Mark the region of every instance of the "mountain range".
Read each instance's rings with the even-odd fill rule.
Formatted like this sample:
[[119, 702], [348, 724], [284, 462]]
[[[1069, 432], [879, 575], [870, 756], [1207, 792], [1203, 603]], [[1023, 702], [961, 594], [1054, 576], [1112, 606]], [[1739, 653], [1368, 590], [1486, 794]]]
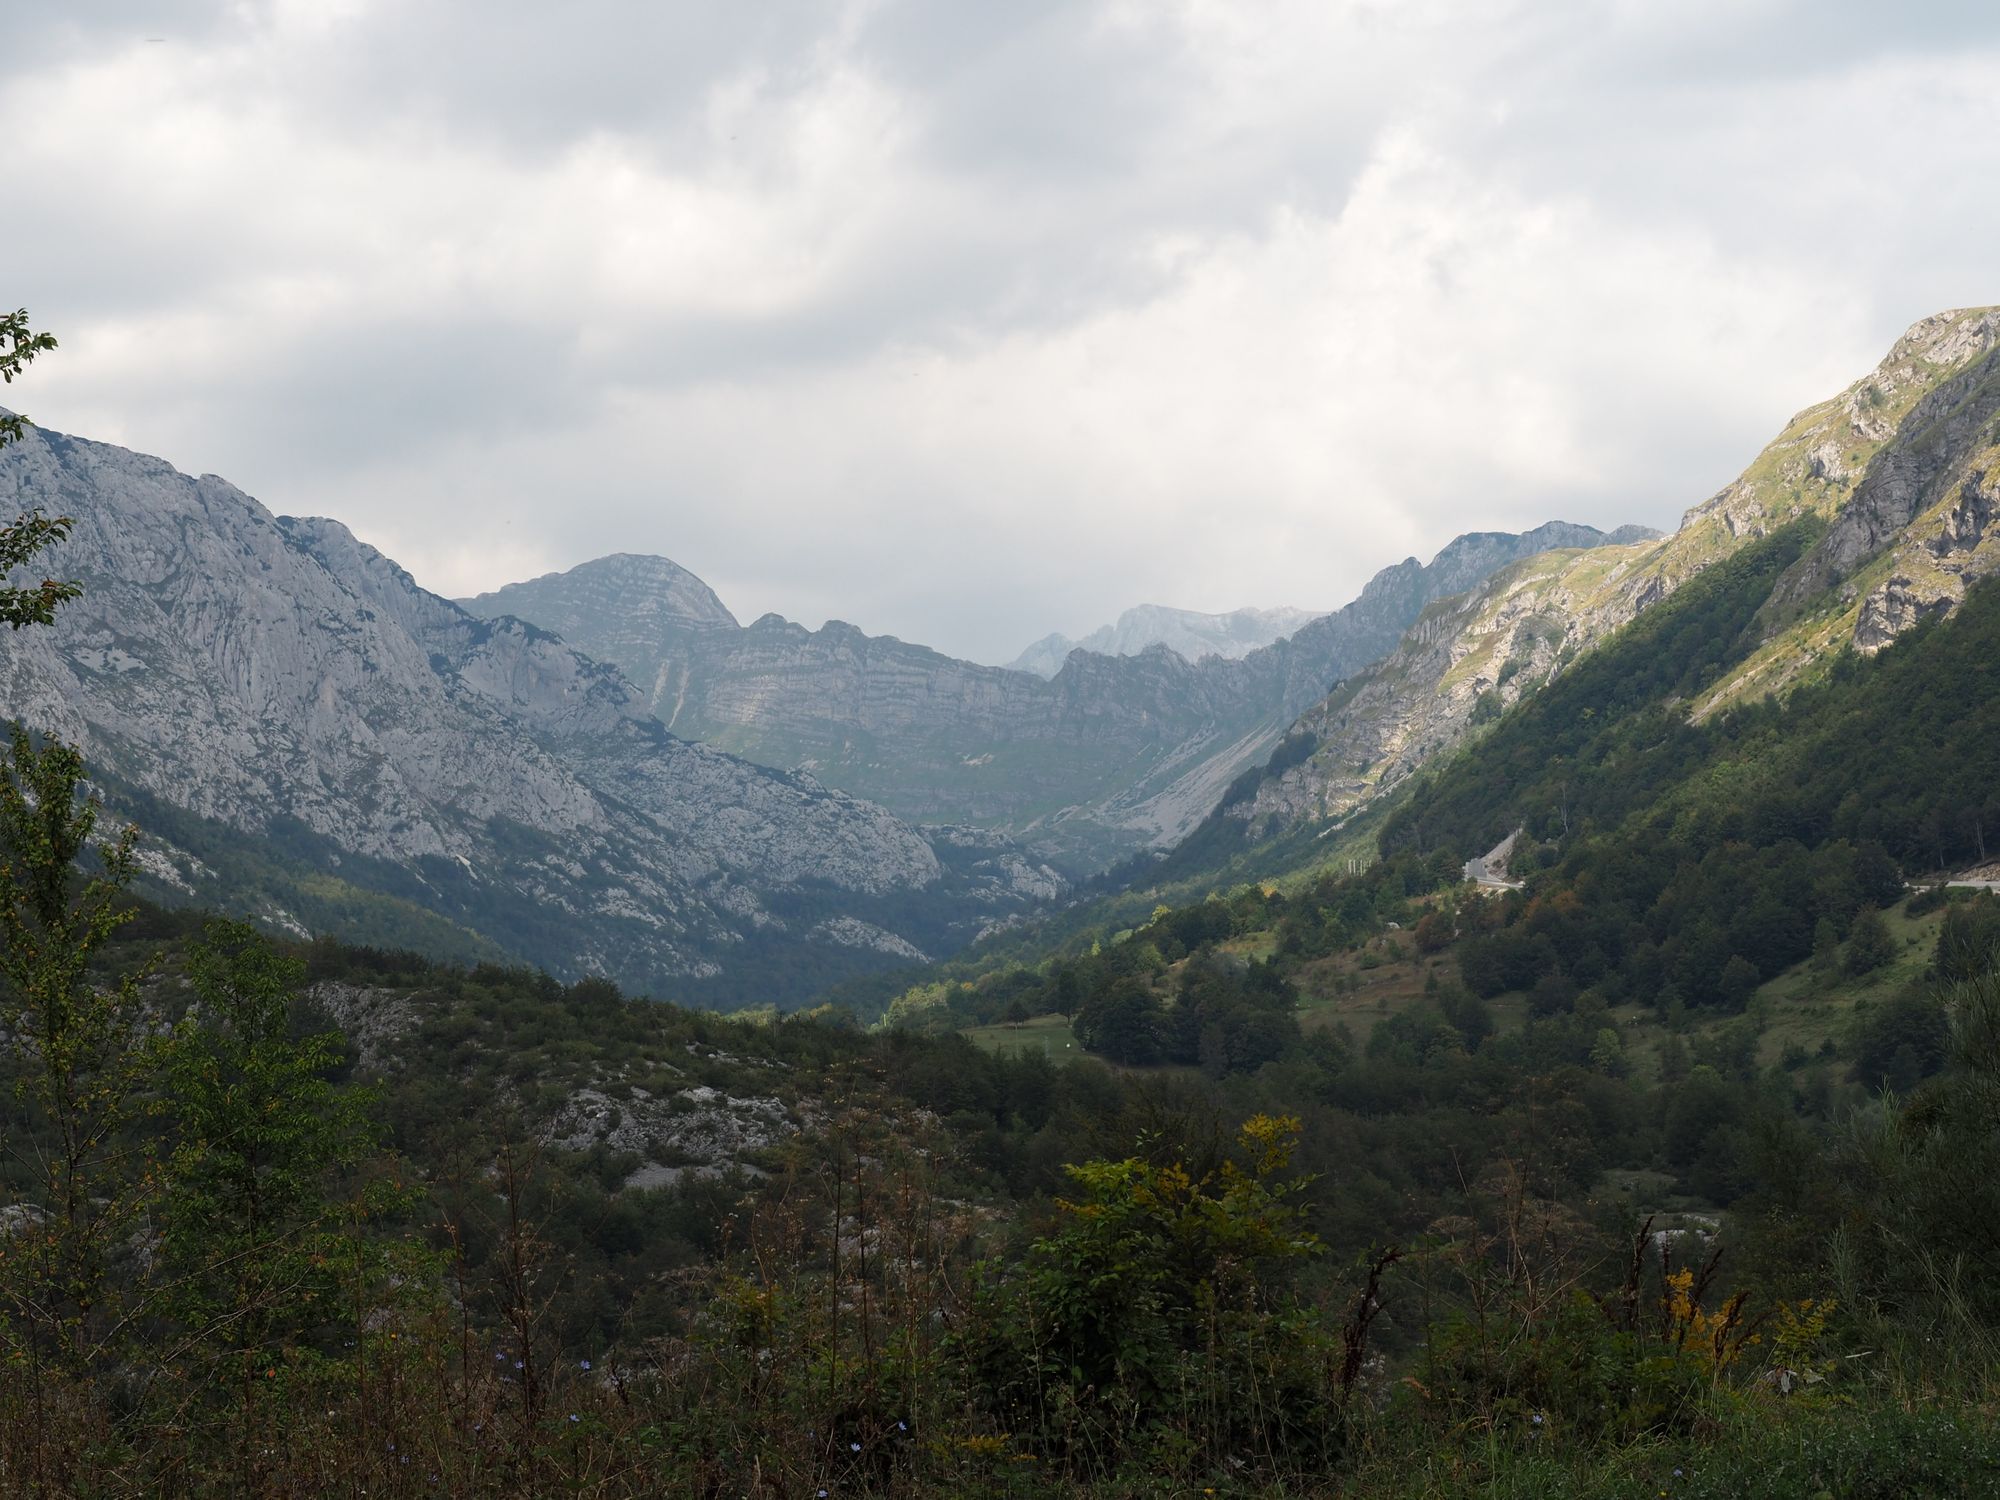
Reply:
[[713, 1001], [795, 999], [839, 976], [951, 950], [990, 922], [1060, 892], [1061, 878], [994, 837], [965, 829], [922, 829], [800, 773], [777, 772], [671, 735], [621, 673], [521, 620], [483, 620], [420, 588], [406, 572], [331, 520], [281, 518], [217, 477], [188, 478], [160, 460], [34, 427], [0, 459], [0, 508], [70, 516], [75, 530], [46, 563], [84, 588], [53, 627], [0, 636], [0, 713], [79, 745], [115, 810], [138, 817], [150, 835], [144, 865], [154, 891], [253, 915], [271, 925], [535, 963], [562, 975], [604, 974], [640, 990]]
[[625, 672], [670, 731], [772, 767], [796, 768], [917, 822], [968, 824], [1000, 832], [1071, 873], [1090, 873], [1138, 850], [1168, 845], [1201, 822], [1234, 778], [1266, 756], [1295, 719], [1337, 683], [1383, 657], [1433, 601], [1463, 591], [1508, 564], [1555, 549], [1587, 549], [1653, 535], [1635, 527], [1609, 534], [1587, 526], [1553, 522], [1521, 534], [1482, 532], [1458, 537], [1425, 565], [1412, 557], [1375, 575], [1355, 601], [1237, 659], [1211, 654], [1194, 661], [1158, 642], [1133, 655], [1072, 651], [1052, 678], [971, 663], [834, 620], [816, 632], [772, 614], [741, 627], [701, 581], [665, 558], [614, 555], [462, 602], [474, 615], [527, 619]]
[[2000, 570], [2000, 311], [1980, 308], [1935, 314], [1910, 327], [1873, 371], [1832, 398], [1800, 412], [1733, 483], [1688, 511], [1672, 536], [1570, 555], [1548, 554], [1495, 571], [1475, 589], [1429, 608], [1393, 652], [1300, 716], [1287, 757], [1234, 786], [1205, 833], [1231, 845], [1352, 818], [1406, 786], [1420, 767], [1452, 750], [1691, 578], [1778, 529], [1802, 521], [1824, 529], [1817, 542], [1787, 570], [1755, 622], [1741, 660], [1685, 707], [1698, 721], [1738, 703], [1782, 693], [1827, 673], [1847, 645], [1870, 654], [1920, 623], [1954, 611], [1972, 580]]
[[1488, 726], [1704, 572], [1781, 529], [1810, 532], [1724, 660], [1674, 709], [1698, 721], [1823, 678], [1849, 649], [1865, 655], [1956, 609], [1971, 584], [2000, 566], [2000, 310], [1977, 308], [1923, 319], [1866, 378], [1797, 416], [1733, 484], [1691, 510], [1671, 537], [1553, 523], [1523, 534], [1475, 533], [1379, 573], [1351, 604], [1240, 656], [1188, 657], [1157, 641], [1133, 656], [1074, 649], [1052, 677], [970, 663], [834, 621], [815, 632], [770, 615], [743, 626], [699, 578], [665, 559], [623, 554], [454, 605], [331, 520], [279, 517], [217, 477], [187, 477], [160, 460], [36, 428], [0, 457], [0, 506], [72, 516], [75, 530], [47, 564], [85, 589], [53, 627], [0, 637], [0, 713], [79, 743], [112, 807], [145, 825], [149, 890], [254, 916], [271, 926], [590, 974], [701, 1003], [798, 1002], [845, 978], [940, 956], [1063, 895], [1069, 880], [1135, 851], [1178, 846], [1175, 869], [1257, 869], [1257, 848], [1300, 845], [1398, 801], [1428, 766], [1474, 758]]
[[1103, 626], [1076, 641], [1057, 632], [1039, 639], [1008, 664], [1011, 669], [1053, 679], [1071, 652], [1078, 649], [1104, 655], [1133, 656], [1154, 645], [1164, 645], [1191, 662], [1212, 655], [1236, 659], [1288, 636], [1316, 616], [1316, 612], [1292, 607], [1248, 608], [1217, 614], [1146, 604], [1123, 611], [1115, 624]]

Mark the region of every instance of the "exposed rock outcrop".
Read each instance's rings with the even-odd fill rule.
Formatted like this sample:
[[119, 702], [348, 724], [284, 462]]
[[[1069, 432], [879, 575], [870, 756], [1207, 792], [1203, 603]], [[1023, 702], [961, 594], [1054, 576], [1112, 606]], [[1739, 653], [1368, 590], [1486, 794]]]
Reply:
[[[0, 712], [78, 743], [110, 784], [198, 820], [205, 836], [232, 836], [202, 858], [169, 857], [180, 892], [272, 919], [270, 881], [289, 881], [294, 927], [309, 900], [331, 909], [330, 885], [348, 893], [341, 931], [380, 940], [361, 915], [365, 893], [420, 907], [510, 955], [570, 976], [599, 972], [644, 990], [696, 999], [790, 999], [846, 974], [957, 945], [995, 917], [1037, 898], [1055, 878], [1001, 842], [942, 846], [887, 811], [804, 777], [754, 765], [670, 735], [629, 680], [544, 631], [511, 618], [481, 619], [418, 587], [407, 573], [332, 521], [279, 519], [221, 479], [185, 477], [160, 460], [36, 429], [0, 456], [0, 510], [71, 515], [76, 528], [48, 565], [85, 586], [52, 629], [0, 634]], [[883, 933], [874, 945], [851, 942], [842, 919]]]
[[1148, 604], [1125, 610], [1117, 621], [1076, 640], [1054, 633], [1030, 645], [1008, 667], [1052, 679], [1072, 651], [1080, 649], [1103, 655], [1133, 656], [1153, 645], [1164, 645], [1190, 662], [1213, 656], [1235, 659], [1287, 637], [1316, 616], [1316, 612], [1292, 607], [1250, 608], [1215, 614]]

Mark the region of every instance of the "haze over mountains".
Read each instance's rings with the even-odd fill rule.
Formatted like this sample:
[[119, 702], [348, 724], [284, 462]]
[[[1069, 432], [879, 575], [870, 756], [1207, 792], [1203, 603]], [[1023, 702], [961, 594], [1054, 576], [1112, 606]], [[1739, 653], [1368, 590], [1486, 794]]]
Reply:
[[1054, 680], [966, 663], [837, 624], [812, 633], [770, 616], [744, 628], [698, 579], [662, 559], [619, 556], [517, 590], [516, 607], [549, 623], [476, 615], [433, 594], [334, 520], [280, 518], [218, 477], [187, 477], [160, 460], [34, 427], [0, 459], [0, 504], [74, 517], [75, 531], [47, 562], [85, 590], [54, 626], [0, 640], [0, 712], [79, 745], [115, 811], [144, 825], [149, 891], [243, 913], [285, 931], [327, 932], [465, 958], [503, 957], [701, 1003], [796, 1002], [845, 976], [938, 956], [1064, 892], [1053, 858], [1082, 870], [1191, 826], [1325, 684], [1388, 650], [1427, 600], [1546, 545], [1604, 540], [1586, 527], [1459, 539], [1427, 567], [1411, 561], [1383, 573], [1356, 603], [1245, 659], [1190, 662], [1159, 645], [1133, 658], [1080, 653]]
[[1218, 615], [1146, 603], [1124, 611], [1115, 624], [1103, 626], [1076, 641], [1055, 632], [1031, 644], [1008, 666], [1047, 678], [1055, 676], [1071, 651], [1081, 649], [1105, 655], [1137, 655], [1151, 645], [1164, 645], [1191, 662], [1210, 655], [1234, 659], [1283, 638], [1317, 616], [1318, 612], [1292, 607], [1244, 608]]
[[1296, 717], [1338, 682], [1388, 653], [1428, 604], [1471, 586], [1506, 564], [1554, 548], [1589, 548], [1652, 533], [1551, 522], [1524, 534], [1472, 533], [1450, 542], [1428, 565], [1411, 558], [1378, 574], [1355, 601], [1237, 659], [1212, 654], [1194, 662], [1159, 642], [1132, 656], [1075, 651], [1052, 677], [975, 664], [833, 620], [816, 632], [772, 614], [735, 629], [722, 602], [682, 568], [664, 559], [619, 554], [463, 602], [475, 614], [525, 618], [625, 671], [671, 731], [776, 768], [795, 767], [917, 822], [990, 827], [1081, 874], [1139, 850], [1169, 844], [1206, 817], [1233, 778], [1265, 756]]

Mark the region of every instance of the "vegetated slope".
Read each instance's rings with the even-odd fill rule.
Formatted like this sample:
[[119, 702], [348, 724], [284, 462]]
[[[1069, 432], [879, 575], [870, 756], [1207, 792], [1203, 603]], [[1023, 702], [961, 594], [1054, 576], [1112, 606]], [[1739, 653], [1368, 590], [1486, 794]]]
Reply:
[[[1823, 539], [1826, 523], [1808, 515], [1702, 572], [1464, 748], [1415, 778], [1381, 825], [1381, 862], [1284, 890], [1265, 884], [1070, 935], [1057, 950], [979, 972], [960, 964], [893, 1001], [890, 1017], [983, 1026], [1060, 1010], [1076, 1043], [1129, 1063], [1167, 1058], [1238, 1070], [1281, 1058], [1284, 1011], [1189, 980], [1222, 955], [1269, 957], [1303, 1004], [1323, 999], [1318, 966], [1394, 933], [1376, 955], [1434, 972], [1398, 993], [1398, 1037], [1420, 1048], [1478, 1018], [1471, 1002], [1509, 997], [1580, 1063], [1629, 1057], [1634, 1032], [1670, 1028], [1649, 1050], [1685, 1056], [1698, 1017], [1731, 1019], [1764, 997], [1751, 1025], [1730, 1031], [1730, 1046], [1754, 1054], [1763, 1029], [1847, 1055], [1873, 1079], [1908, 1044], [1915, 1082], [1943, 1057], [1943, 1012], [1922, 992], [1885, 991], [1848, 1036], [1851, 1007], [1832, 1000], [1903, 966], [1883, 913], [1904, 903], [1907, 879], [1934, 878], [2000, 851], [2000, 581], [1974, 585], [1954, 616], [1925, 622], [1879, 654], [1852, 649], [1783, 702], [1767, 699], [1694, 719], [1689, 708], [1750, 658], [1772, 598]], [[1938, 944], [1937, 978], [1969, 978], [2000, 957], [2000, 924], [1948, 918]], [[1512, 835], [1515, 892], [1485, 894], [1460, 883], [1461, 864]], [[1438, 959], [1461, 974], [1470, 998], [1438, 985]]]
[[1667, 792], [1706, 752], [1712, 736], [1688, 716], [1691, 704], [1755, 650], [1755, 625], [1779, 579], [1816, 541], [1825, 523], [1806, 517], [1714, 565], [1585, 656], [1538, 693], [1518, 704], [1474, 743], [1413, 780], [1410, 796], [1388, 816], [1380, 837], [1384, 851], [1447, 849], [1480, 855], [1524, 825], [1530, 841], [1581, 836], [1615, 827], [1631, 812]]
[[[181, 812], [203, 849], [154, 849], [147, 866], [160, 886], [291, 926], [335, 882], [336, 927], [359, 936], [389, 936], [367, 924], [392, 909], [355, 897], [365, 891], [396, 901], [395, 938], [463, 956], [486, 945], [566, 974], [607, 973], [638, 989], [720, 1000], [788, 1001], [838, 977], [959, 945], [984, 923], [1061, 887], [992, 838], [965, 832], [927, 835], [864, 801], [670, 736], [624, 677], [522, 621], [478, 619], [416, 586], [410, 576], [332, 522], [281, 520], [219, 478], [189, 479], [159, 460], [34, 429], [0, 459], [0, 507], [73, 516], [76, 530], [47, 565], [85, 587], [53, 627], [0, 639], [0, 713], [78, 743], [107, 780]], [[445, 930], [407, 918], [413, 906], [444, 920]]]
[[1038, 640], [1007, 665], [1011, 669], [1053, 679], [1070, 653], [1078, 649], [1106, 655], [1135, 655], [1153, 645], [1164, 645], [1190, 662], [1212, 655], [1235, 659], [1287, 637], [1316, 617], [1318, 612], [1293, 607], [1247, 608], [1215, 614], [1149, 604], [1125, 610], [1114, 624], [1103, 626], [1076, 640], [1055, 632]]
[[1995, 565], [1993, 482], [1994, 414], [2000, 405], [2000, 311], [1980, 308], [1928, 317], [1903, 335], [1875, 371], [1835, 398], [1799, 414], [1735, 483], [1688, 513], [1676, 534], [1654, 543], [1538, 557], [1499, 571], [1476, 590], [1428, 609], [1395, 652], [1302, 716], [1269, 766], [1234, 786], [1201, 842], [1211, 861], [1251, 840], [1346, 819], [1404, 784], [1416, 769], [1538, 689], [1623, 625], [1720, 560], [1802, 516], [1828, 520], [1826, 535], [1776, 592], [1733, 668], [1707, 683], [1700, 710], [1782, 687], [1850, 642], [1873, 650], [1924, 615], [1951, 609], [1966, 583]]
[[[277, 1200], [223, 1211], [87, 1268], [80, 1295], [153, 1314], [119, 1321], [90, 1364], [52, 1382], [23, 1359], [0, 1362], [0, 1405], [42, 1416], [5, 1425], [9, 1472], [62, 1472], [73, 1489], [493, 1494], [735, 1492], [745, 1480], [853, 1495], [1131, 1496], [1131, 1474], [1159, 1494], [1458, 1494], [1469, 1474], [1495, 1493], [1729, 1496], [1987, 1494], [1999, 1449], [1988, 1342], [2000, 1316], [1993, 1266], [1995, 1036], [2000, 1003], [1991, 981], [1960, 993], [1966, 1023], [1900, 1097], [1884, 1100], [1841, 1050], [1764, 1071], [1733, 1033], [1692, 1036], [1673, 1074], [1636, 1070], [1594, 1030], [1610, 1013], [1497, 1017], [1448, 981], [1377, 1026], [1364, 1048], [1340, 1026], [1285, 1029], [1288, 970], [1365, 931], [1367, 957], [1418, 970], [1384, 921], [1450, 915], [1452, 902], [1407, 858], [1287, 903], [1253, 893], [1173, 914], [1092, 958], [1113, 991], [1176, 967], [1174, 1005], [1203, 1015], [1196, 1068], [1057, 1066], [1040, 1052], [792, 1019], [764, 1028], [622, 999], [611, 985], [311, 944], [290, 1036], [345, 1033], [338, 1075], [289, 1089], [282, 1128], [256, 1122], [300, 1044], [268, 1037], [225, 1101], [273, 1151], [250, 1161], [201, 1135], [214, 1116], [142, 1083], [143, 1173], [96, 1175], [107, 1209], [160, 1207], [217, 1159]], [[113, 973], [157, 961], [152, 994], [178, 1048], [237, 1056], [187, 993], [189, 917], [146, 912], [104, 958]], [[190, 1265], [206, 1287], [289, 1263], [296, 1273], [249, 1318], [216, 1318], [221, 1300], [175, 1297]], [[1276, 920], [1281, 960], [1245, 964], [1229, 945]], [[19, 1297], [0, 1307], [0, 1332], [18, 1344], [38, 1305]], [[1911, 1242], [1967, 1270], [1941, 1286]], [[1728, 1280], [1696, 1272], [1721, 1232]], [[31, 1058], [5, 1048], [0, 1081], [22, 1082]], [[18, 1110], [22, 1141], [45, 1140], [46, 1122]], [[12, 1219], [33, 1228], [40, 1205], [14, 1199]]]
[[972, 824], [998, 830], [1080, 870], [1099, 869], [1135, 849], [1172, 842], [1209, 812], [1233, 776], [1262, 756], [1292, 720], [1334, 682], [1382, 656], [1431, 600], [1465, 589], [1508, 562], [1556, 546], [1594, 546], [1610, 539], [1591, 528], [1552, 523], [1522, 535], [1477, 533], [1454, 540], [1428, 566], [1411, 559], [1376, 576], [1355, 602], [1236, 662], [1215, 657], [1193, 662], [1160, 645], [1130, 657], [1073, 653], [1053, 679], [958, 661], [926, 648], [832, 622], [816, 632], [769, 614], [747, 627], [729, 630], [708, 608], [698, 629], [653, 596], [664, 577], [685, 591], [682, 571], [660, 560], [609, 558], [470, 602], [478, 609], [516, 608], [594, 656], [618, 663], [673, 732], [773, 766], [795, 767], [916, 821]]
[[[1877, 841], [1916, 879], [1987, 861], [2000, 846], [2000, 586], [1984, 582], [1971, 590], [1951, 617], [1923, 623], [1878, 655], [1848, 653], [1821, 678], [1784, 699], [1744, 704], [1682, 727], [1682, 753], [1633, 777], [1623, 756], [1588, 741], [1561, 772], [1572, 784], [1572, 816], [1580, 832], [1617, 826], [1623, 803], [1630, 807], [1626, 831], [1671, 836], [1699, 853], [1725, 842], [1816, 844], [1830, 837]], [[1407, 838], [1473, 840], [1513, 817], [1546, 839], [1552, 792], [1548, 772], [1505, 791], [1463, 787], [1468, 762], [1419, 793], [1393, 821], [1384, 841], [1393, 848]], [[1519, 752], [1528, 759], [1538, 750], [1531, 731]]]
[[[1686, 589], [1671, 605], [1606, 647], [1592, 677], [1579, 672], [1503, 722], [1481, 747], [1422, 784], [1388, 821], [1381, 840], [1386, 854], [1423, 850], [1452, 859], [1487, 846], [1500, 830], [1524, 830], [1513, 870], [1528, 877], [1528, 893], [1507, 903], [1496, 929], [1465, 954], [1467, 981], [1484, 993], [1549, 984], [1572, 995], [1587, 987], [1657, 1005], [1742, 1009], [1760, 986], [1819, 951], [1829, 964], [1842, 942], [1859, 973], [1885, 961], [1872, 912], [1900, 901], [1906, 881], [1988, 859], [2000, 836], [2000, 584], [1975, 586], [1952, 618], [1926, 623], [1877, 656], [1852, 651], [1783, 702], [1767, 699], [1689, 721], [1685, 702], [1741, 652], [1708, 653], [1704, 640], [1727, 639], [1787, 551], [1782, 532]], [[1621, 668], [1645, 682], [1649, 658], [1665, 662], [1646, 692], [1621, 693]]]

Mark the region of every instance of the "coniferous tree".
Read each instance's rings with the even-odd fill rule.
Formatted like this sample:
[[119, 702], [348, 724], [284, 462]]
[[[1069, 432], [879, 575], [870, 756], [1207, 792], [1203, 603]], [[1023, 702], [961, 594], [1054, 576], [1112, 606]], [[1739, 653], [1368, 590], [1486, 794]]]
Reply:
[[305, 976], [303, 963], [280, 954], [252, 928], [216, 921], [190, 950], [187, 969], [195, 1003], [161, 1050], [165, 1105], [174, 1126], [164, 1170], [168, 1192], [160, 1215], [172, 1310], [227, 1383], [232, 1374], [244, 1380], [283, 1354], [292, 1342], [341, 1315], [334, 1270], [342, 1204], [332, 1191], [335, 1175], [360, 1163], [377, 1145], [370, 1091], [329, 1081], [344, 1050], [337, 1032], [292, 1037], [292, 1010]]

